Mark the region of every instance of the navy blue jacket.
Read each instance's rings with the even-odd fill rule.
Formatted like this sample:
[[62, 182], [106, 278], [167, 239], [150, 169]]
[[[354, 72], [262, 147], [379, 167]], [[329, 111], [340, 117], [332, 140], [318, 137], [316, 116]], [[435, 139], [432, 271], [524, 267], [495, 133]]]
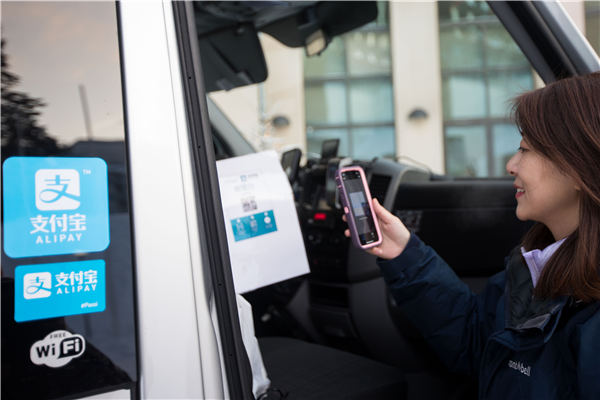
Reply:
[[476, 296], [456, 275], [434, 250], [424, 244], [416, 235], [412, 235], [403, 254], [392, 260], [378, 259], [378, 263], [396, 301], [420, 331], [445, 364], [453, 371], [479, 377], [479, 399], [600, 399], [600, 302], [584, 304], [567, 297], [543, 301], [532, 299], [533, 287], [529, 271], [518, 249], [513, 250], [508, 257], [505, 271], [491, 277], [485, 290]]

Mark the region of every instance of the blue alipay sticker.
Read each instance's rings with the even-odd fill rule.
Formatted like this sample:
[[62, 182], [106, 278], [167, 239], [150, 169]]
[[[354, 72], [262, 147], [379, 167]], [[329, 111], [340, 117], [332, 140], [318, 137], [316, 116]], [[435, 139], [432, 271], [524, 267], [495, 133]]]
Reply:
[[10, 157], [3, 164], [4, 250], [7, 255], [14, 258], [101, 251], [107, 248], [110, 240], [109, 234], [108, 186], [106, 162], [100, 158], [68, 157]]
[[274, 215], [273, 210], [262, 212], [251, 215], [230, 220], [232, 227], [234, 238], [236, 242], [272, 232], [277, 231], [277, 227]]
[[106, 285], [104, 260], [87, 260], [83, 261], [17, 266], [15, 270], [15, 308], [14, 319], [18, 322], [105, 311], [105, 299]]

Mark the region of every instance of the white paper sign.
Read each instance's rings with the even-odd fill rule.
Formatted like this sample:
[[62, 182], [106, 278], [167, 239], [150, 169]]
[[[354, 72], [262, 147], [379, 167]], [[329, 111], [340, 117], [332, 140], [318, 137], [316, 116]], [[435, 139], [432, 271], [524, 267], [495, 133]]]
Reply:
[[258, 153], [217, 161], [217, 168], [233, 276], [236, 292], [242, 293], [308, 273], [309, 268], [294, 202], [292, 190], [275, 151], [266, 151]]

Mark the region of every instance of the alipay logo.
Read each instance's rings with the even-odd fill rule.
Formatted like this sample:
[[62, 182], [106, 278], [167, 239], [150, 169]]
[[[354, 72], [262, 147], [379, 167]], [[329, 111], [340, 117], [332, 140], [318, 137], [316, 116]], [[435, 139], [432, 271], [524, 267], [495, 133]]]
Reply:
[[35, 195], [36, 207], [40, 210], [73, 210], [78, 208], [80, 204], [80, 177], [78, 171], [73, 169], [39, 169], [35, 175]]
[[105, 294], [106, 286], [105, 264], [104, 260], [85, 260], [72, 262], [54, 263], [18, 266], [15, 269], [15, 308], [14, 319], [18, 322], [104, 311], [106, 304]]
[[109, 223], [109, 208], [107, 164], [104, 160], [94, 157], [9, 157], [3, 164], [2, 192], [4, 213], [3, 229], [4, 249], [9, 257], [15, 258], [103, 251], [110, 244]]
[[33, 363], [37, 365], [45, 365], [49, 367], [56, 368], [61, 367], [67, 364], [73, 359], [82, 355], [85, 350], [85, 339], [80, 335], [71, 333], [65, 330], [58, 330], [50, 333], [42, 340], [35, 342], [30, 349], [30, 358]]
[[52, 276], [50, 272], [41, 272], [37, 273], [33, 273], [25, 274], [23, 278], [24, 285], [23, 288], [24, 289], [23, 294], [25, 299], [32, 299], [49, 297], [52, 293], [51, 294], [52, 284]]

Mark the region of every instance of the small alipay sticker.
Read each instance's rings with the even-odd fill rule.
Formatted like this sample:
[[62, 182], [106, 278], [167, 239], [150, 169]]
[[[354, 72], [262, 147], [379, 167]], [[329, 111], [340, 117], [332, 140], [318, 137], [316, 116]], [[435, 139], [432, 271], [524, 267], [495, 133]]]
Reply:
[[11, 157], [4, 162], [3, 170], [4, 238], [4, 250], [8, 256], [15, 258], [102, 251], [109, 245], [109, 220], [107, 166], [103, 159], [92, 157]]
[[15, 321], [19, 322], [72, 315], [105, 311], [105, 260], [87, 260], [81, 261], [17, 266], [15, 270]]
[[268, 211], [256, 213], [252, 215], [233, 219], [230, 221], [232, 228], [234, 237], [236, 242], [277, 231], [277, 227], [274, 215], [273, 210], [268, 210]]

